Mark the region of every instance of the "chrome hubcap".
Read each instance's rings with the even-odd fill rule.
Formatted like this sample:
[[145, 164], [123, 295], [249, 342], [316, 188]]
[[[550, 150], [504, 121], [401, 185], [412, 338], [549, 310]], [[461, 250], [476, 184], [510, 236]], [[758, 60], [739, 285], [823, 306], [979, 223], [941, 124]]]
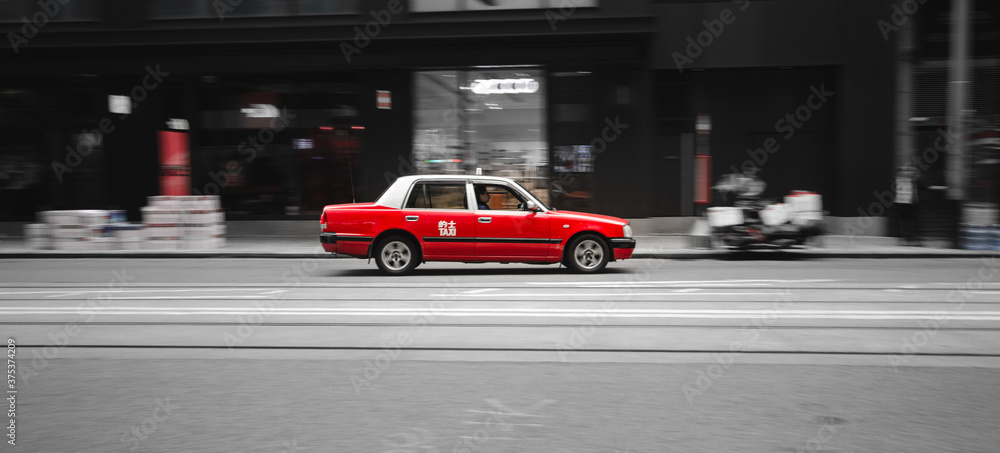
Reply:
[[583, 269], [588, 270], [597, 268], [603, 260], [604, 252], [602, 247], [596, 241], [588, 239], [580, 243], [575, 249], [574, 254], [577, 265]]
[[411, 252], [408, 246], [404, 243], [400, 241], [393, 241], [386, 245], [382, 250], [382, 260], [388, 269], [395, 271], [403, 270], [407, 266], [411, 259]]

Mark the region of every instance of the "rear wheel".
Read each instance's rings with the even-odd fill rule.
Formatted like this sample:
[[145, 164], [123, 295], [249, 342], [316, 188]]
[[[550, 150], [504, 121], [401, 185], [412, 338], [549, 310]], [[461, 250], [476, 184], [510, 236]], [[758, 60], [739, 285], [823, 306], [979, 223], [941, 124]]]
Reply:
[[576, 238], [569, 243], [564, 259], [564, 264], [573, 271], [579, 273], [594, 273], [599, 272], [604, 269], [610, 259], [610, 252], [606, 243], [603, 239], [595, 235], [587, 234]]
[[399, 236], [392, 236], [381, 241], [375, 250], [375, 260], [380, 270], [385, 273], [391, 275], [404, 275], [410, 273], [420, 263], [420, 253], [416, 244], [411, 240], [405, 237]]

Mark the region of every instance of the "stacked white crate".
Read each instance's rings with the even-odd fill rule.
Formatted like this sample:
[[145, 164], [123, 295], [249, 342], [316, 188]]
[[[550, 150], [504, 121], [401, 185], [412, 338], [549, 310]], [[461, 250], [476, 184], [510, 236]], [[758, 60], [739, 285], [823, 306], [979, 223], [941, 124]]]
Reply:
[[184, 235], [184, 248], [193, 249], [207, 249], [224, 247], [224, 237], [225, 231], [224, 216], [217, 196], [194, 196], [190, 202], [190, 208], [187, 212]]
[[25, 244], [27, 248], [37, 250], [52, 249], [52, 238], [50, 225], [46, 223], [35, 223], [33, 224], [26, 224], [24, 227], [24, 232]]
[[142, 218], [145, 227], [145, 235], [146, 241], [143, 248], [149, 250], [179, 250], [183, 231], [182, 226], [182, 204], [178, 197], [160, 196], [153, 196], [148, 198], [147, 206], [141, 208]]
[[225, 247], [225, 223], [218, 196], [149, 196], [149, 205], [142, 208], [143, 224], [126, 224], [126, 211], [83, 210], [42, 211], [38, 213], [39, 223], [24, 225], [25, 245], [32, 249], [52, 249], [66, 251], [129, 250], [150, 250], [205, 249]]
[[145, 240], [145, 225], [141, 224], [134, 224], [122, 223], [109, 226], [118, 250], [141, 250]]
[[208, 200], [203, 202], [203, 207], [211, 212], [206, 217], [208, 222], [207, 226], [207, 230], [209, 237], [209, 244], [210, 248], [224, 248], [226, 243], [225, 236], [226, 232], [225, 217], [224, 212], [221, 207], [220, 197], [216, 196], [207, 196]]
[[144, 221], [147, 225], [147, 249], [187, 249], [191, 250], [217, 248], [223, 247], [225, 230], [224, 219], [218, 196], [154, 196], [148, 198], [148, 205], [142, 209]]
[[101, 239], [101, 232], [104, 224], [110, 222], [110, 215], [108, 211], [102, 210], [67, 210], [63, 211], [44, 211], [39, 213], [39, 220], [43, 223], [48, 224], [52, 248], [56, 250], [67, 251], [82, 251], [101, 250], [108, 247], [107, 242]]
[[93, 214], [84, 214], [103, 219], [105, 223], [99, 224], [94, 224], [92, 228], [93, 233], [89, 250], [115, 250], [122, 249], [120, 241], [116, 233], [117, 230], [127, 225], [127, 218], [125, 210], [116, 210], [104, 211], [93, 210], [84, 212]]

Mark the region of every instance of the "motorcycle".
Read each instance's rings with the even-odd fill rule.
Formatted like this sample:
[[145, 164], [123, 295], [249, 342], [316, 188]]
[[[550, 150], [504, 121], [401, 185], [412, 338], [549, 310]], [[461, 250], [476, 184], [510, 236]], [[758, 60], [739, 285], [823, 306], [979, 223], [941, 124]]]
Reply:
[[822, 196], [814, 192], [796, 190], [785, 196], [782, 203], [760, 199], [759, 195], [763, 192], [763, 182], [750, 178], [733, 177], [714, 187], [723, 192], [732, 192], [737, 198], [733, 206], [710, 207], [706, 212], [713, 246], [722, 246], [742, 249], [761, 246], [784, 248], [804, 245], [812, 238], [822, 235], [824, 230], [824, 213], [822, 209]]

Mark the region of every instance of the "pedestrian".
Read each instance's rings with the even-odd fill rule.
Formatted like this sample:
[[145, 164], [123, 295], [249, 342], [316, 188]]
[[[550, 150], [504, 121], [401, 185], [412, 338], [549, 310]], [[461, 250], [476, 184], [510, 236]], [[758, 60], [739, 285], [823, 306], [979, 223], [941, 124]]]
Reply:
[[894, 194], [893, 207], [896, 213], [898, 230], [902, 241], [904, 245], [920, 246], [917, 217], [918, 189], [916, 181], [918, 175], [915, 168], [910, 165], [905, 165], [898, 168], [894, 183]]

